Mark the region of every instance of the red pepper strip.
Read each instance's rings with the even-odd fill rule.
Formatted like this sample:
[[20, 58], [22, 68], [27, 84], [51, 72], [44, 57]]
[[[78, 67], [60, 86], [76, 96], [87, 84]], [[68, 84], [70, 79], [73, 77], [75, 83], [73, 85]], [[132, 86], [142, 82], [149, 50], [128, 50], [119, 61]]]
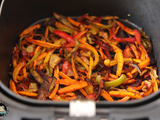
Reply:
[[74, 43], [75, 45], [75, 41], [74, 38], [71, 37], [71, 36], [64, 32], [59, 30], [54, 30], [53, 33], [61, 37], [66, 39], [69, 43]]
[[122, 41], [126, 42], [135, 43], [136, 39], [132, 37], [124, 38], [117, 37], [114, 33], [113, 28], [112, 31], [112, 35], [113, 39], [114, 39], [119, 42], [124, 42]]
[[129, 34], [131, 35], [135, 35], [134, 34], [133, 30], [123, 25], [121, 22], [117, 21], [116, 22], [122, 29], [123, 30]]
[[148, 56], [147, 52], [141, 42], [141, 36], [140, 32], [136, 29], [134, 29], [133, 32], [137, 42], [139, 45], [144, 51], [146, 55], [146, 58], [148, 58]]

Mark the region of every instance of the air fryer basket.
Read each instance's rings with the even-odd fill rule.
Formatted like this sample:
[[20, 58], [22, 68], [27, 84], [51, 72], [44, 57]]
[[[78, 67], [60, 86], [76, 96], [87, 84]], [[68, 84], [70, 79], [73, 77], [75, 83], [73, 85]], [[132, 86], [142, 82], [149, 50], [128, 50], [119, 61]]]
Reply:
[[[159, 22], [160, 16], [159, 12], [160, 10], [160, 0], [149, 1], [151, 0], [142, 0], [140, 1], [136, 0], [132, 1], [128, 0], [76, 0], [78, 1], [70, 0], [21, 0], [13, 0], [15, 1], [7, 0], [2, 0], [2, 3], [0, 11], [0, 81], [0, 101], [5, 102], [9, 107], [8, 120], [14, 116], [17, 120], [19, 119], [26, 120], [26, 118], [34, 118], [39, 120], [39, 118], [44, 119], [51, 119], [55, 115], [68, 115], [69, 106], [69, 102], [39, 101], [19, 96], [10, 91], [8, 87], [8, 74], [12, 51], [13, 51], [14, 43], [18, 40], [18, 36], [21, 31], [36, 21], [47, 17], [51, 17], [53, 12], [57, 12], [66, 16], [78, 16], [88, 12], [90, 16], [91, 15], [101, 16], [104, 15], [115, 15], [128, 20], [143, 28], [148, 36], [151, 36], [158, 70], [159, 71], [160, 56], [159, 50], [160, 42], [160, 26]], [[123, 103], [115, 103], [103, 101], [96, 103], [97, 115], [99, 114], [106, 117], [108, 114], [111, 119], [119, 120], [117, 119], [133, 120], [127, 118], [143, 118], [144, 120], [148, 120], [149, 116], [158, 120], [158, 115], [155, 111], [159, 111], [160, 107], [158, 105], [159, 101], [160, 89], [158, 92], [139, 100], [125, 102]], [[19, 117], [14, 115], [19, 111]], [[100, 119], [98, 117], [91, 119]], [[152, 109], [153, 113], [150, 111]]]

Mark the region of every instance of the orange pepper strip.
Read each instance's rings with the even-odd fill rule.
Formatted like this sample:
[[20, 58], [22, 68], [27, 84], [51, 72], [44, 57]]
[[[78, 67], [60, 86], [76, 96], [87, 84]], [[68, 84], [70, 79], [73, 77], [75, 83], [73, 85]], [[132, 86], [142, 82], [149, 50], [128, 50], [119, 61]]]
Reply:
[[140, 46], [139, 49], [141, 53], [141, 57], [140, 58], [142, 61], [146, 59], [145, 58], [146, 56], [144, 51]]
[[94, 53], [95, 57], [94, 64], [93, 62], [93, 67], [94, 67], [98, 64], [99, 60], [99, 55], [95, 48], [90, 45], [83, 40], [81, 39], [78, 40], [80, 41], [78, 42], [83, 43], [79, 45], [79, 48], [89, 49], [90, 50]]
[[14, 68], [13, 73], [13, 80], [17, 83], [19, 82], [17, 80], [19, 72], [21, 69], [26, 63], [23, 59], [21, 63], [20, 61], [19, 64]]
[[59, 72], [59, 74], [62, 78], [66, 79], [70, 79], [73, 80], [71, 78], [64, 73], [63, 72]]
[[[73, 25], [77, 27], [80, 27], [81, 23], [78, 22], [69, 17], [67, 17], [67, 20]], [[87, 28], [92, 28], [92, 26], [83, 25]]]
[[10, 80], [10, 88], [14, 93], [18, 94], [17, 89], [16, 91], [16, 86], [13, 80]]
[[[139, 68], [141, 69], [147, 67], [150, 63], [150, 58], [148, 56], [148, 58], [138, 64]], [[138, 70], [135, 68], [133, 68], [131, 72], [131, 74], [133, 74], [137, 72]]]
[[129, 100], [131, 98], [128, 96], [123, 97], [122, 99], [115, 101], [118, 102], [124, 102]]
[[41, 54], [37, 57], [37, 61], [42, 59], [46, 57], [47, 53], [48, 52], [45, 52]]
[[18, 91], [19, 94], [26, 96], [33, 97], [37, 97], [39, 95], [37, 93], [25, 91]]
[[117, 62], [117, 68], [116, 75], [119, 76], [120, 76], [122, 72], [123, 66], [124, 63], [122, 50], [115, 45], [111, 44], [110, 44], [114, 51], [116, 52], [118, 64]]
[[69, 85], [74, 84], [78, 81], [74, 79], [60, 79], [59, 78], [58, 83], [64, 85]]
[[80, 32], [76, 35], [73, 37], [76, 39], [78, 39], [84, 35], [88, 30], [87, 28], [85, 31]]
[[78, 90], [85, 96], [87, 96], [87, 94], [83, 88]]
[[114, 97], [121, 97], [121, 98], [126, 96], [130, 96], [129, 97], [134, 99], [138, 99], [142, 98], [142, 96], [136, 93], [125, 91], [110, 91], [109, 94]]
[[27, 76], [26, 67], [24, 67], [23, 69], [22, 67], [23, 74], [23, 78], [27, 78]]
[[49, 98], [52, 99], [54, 98], [59, 88], [59, 84], [56, 84], [56, 85], [53, 91], [50, 93]]
[[131, 79], [127, 80], [124, 84], [131, 84], [135, 82], [137, 80], [133, 79]]
[[20, 35], [21, 38], [22, 36], [28, 34], [34, 30], [34, 29], [38, 29], [42, 26], [39, 24], [35, 24], [37, 25], [34, 25], [30, 27], [29, 27], [23, 31]]
[[47, 26], [45, 32], [44, 37], [47, 38], [48, 38], [49, 32], [49, 30]]
[[144, 86], [144, 82], [142, 82], [141, 85], [136, 87], [132, 87], [133, 89], [138, 90], [142, 90], [143, 86]]
[[58, 89], [58, 94], [62, 94], [72, 92], [83, 88], [87, 86], [89, 84], [85, 81], [78, 81], [74, 84], [72, 84], [66, 87], [62, 88], [59, 90]]
[[129, 34], [131, 35], [135, 35], [134, 34], [133, 30], [123, 25], [121, 22], [117, 21], [116, 22], [122, 29], [123, 30]]
[[147, 92], [144, 93], [143, 96], [147, 96], [151, 94], [153, 90], [153, 87], [151, 85]]
[[104, 90], [103, 89], [100, 95], [106, 99], [108, 101], [114, 101], [112, 97]]
[[140, 94], [139, 91], [136, 90], [131, 87], [128, 87], [127, 90], [128, 92], [132, 92], [135, 93]]
[[130, 44], [130, 47], [135, 55], [138, 60], [139, 58], [138, 52], [135, 45], [134, 44]]
[[76, 53], [73, 53], [71, 56], [71, 64], [74, 75], [74, 78], [77, 80], [79, 77], [76, 69], [75, 62]]
[[111, 78], [115, 78], [116, 79], [119, 77], [113, 74], [109, 73], [109, 75]]
[[29, 42], [43, 47], [52, 48], [58, 48], [62, 46], [60, 45], [58, 45], [50, 43], [43, 41], [36, 40], [31, 38], [26, 38], [25, 40]]
[[55, 78], [59, 79], [59, 67], [60, 66], [56, 65], [54, 71], [54, 77], [57, 77]]

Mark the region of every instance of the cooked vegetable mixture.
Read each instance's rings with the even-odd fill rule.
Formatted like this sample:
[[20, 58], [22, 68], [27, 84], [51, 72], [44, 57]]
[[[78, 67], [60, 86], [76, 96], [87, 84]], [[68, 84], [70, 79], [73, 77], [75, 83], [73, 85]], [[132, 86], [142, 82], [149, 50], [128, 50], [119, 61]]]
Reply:
[[143, 30], [139, 31], [138, 29], [131, 29], [122, 23], [117, 16], [104, 16], [100, 17], [94, 16], [90, 16], [87, 14], [80, 16], [75, 19], [54, 13], [53, 14], [54, 18], [48, 18], [42, 23], [36, 24], [24, 30], [20, 35], [19, 43], [15, 45], [12, 58], [12, 69], [10, 83], [10, 89], [17, 94], [27, 97], [42, 100], [65, 101], [80, 99], [89, 99], [97, 101], [104, 100], [115, 102], [122, 102], [130, 100], [140, 99], [153, 93], [158, 91], [159, 83], [157, 72], [157, 70], [152, 52], [152, 45], [150, 40]]

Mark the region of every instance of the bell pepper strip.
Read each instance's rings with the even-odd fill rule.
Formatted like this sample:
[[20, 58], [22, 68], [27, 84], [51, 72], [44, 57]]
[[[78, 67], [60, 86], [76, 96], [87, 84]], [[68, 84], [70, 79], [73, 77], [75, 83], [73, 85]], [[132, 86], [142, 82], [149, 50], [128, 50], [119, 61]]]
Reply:
[[[73, 25], [77, 27], [81, 27], [79, 26], [84, 24], [81, 24], [81, 23], [76, 21], [69, 17], [67, 17], [68, 21]], [[86, 29], [87, 28], [93, 28], [91, 27], [92, 26], [84, 25]]]
[[93, 66], [93, 59], [90, 55], [90, 60], [89, 65], [87, 77], [90, 79], [91, 79], [92, 72]]
[[44, 52], [37, 57], [37, 61], [38, 61], [45, 58], [47, 54], [47, 52]]
[[72, 43], [75, 44], [75, 42], [74, 38], [73, 38], [69, 35], [66, 33], [59, 30], [54, 30], [53, 33], [61, 37], [66, 39], [68, 42], [72, 44]]
[[123, 83], [126, 84], [131, 84], [135, 82], [137, 80], [133, 79], [129, 79], [125, 82]]
[[78, 90], [86, 97], [87, 95], [87, 94], [83, 88]]
[[120, 76], [122, 71], [124, 62], [123, 57], [122, 50], [116, 46], [112, 44], [110, 44], [110, 45], [116, 53], [117, 57], [117, 61], [118, 61], [117, 65], [117, 69], [116, 74], [118, 76]]
[[[39, 46], [35, 49], [34, 54], [35, 56], [36, 54], [41, 48], [40, 46]], [[36, 58], [33, 62], [34, 62], [34, 70], [36, 68], [37, 60]]]
[[22, 61], [18, 63], [18, 65], [14, 68], [13, 73], [13, 80], [17, 83], [19, 82], [17, 81], [19, 72], [26, 64], [26, 63], [23, 59]]
[[76, 56], [75, 60], [84, 66], [87, 71], [89, 69], [88, 65], [84, 62], [83, 63], [82, 59], [77, 56]]
[[89, 84], [85, 81], [79, 81], [74, 84], [68, 86], [60, 89], [58, 90], [58, 94], [62, 94], [72, 92], [83, 88], [87, 86]]
[[150, 95], [151, 94], [153, 90], [153, 86], [149, 86], [151, 87], [143, 94], [144, 97]]
[[37, 93], [26, 91], [17, 91], [19, 95], [20, 94], [26, 96], [33, 97], [37, 97], [39, 95]]
[[102, 16], [101, 19], [105, 20], [118, 19], [120, 18], [117, 16]]
[[118, 102], [124, 102], [129, 100], [131, 98], [128, 96], [123, 97], [122, 99], [115, 101]]
[[93, 85], [91, 84], [85, 87], [84, 88], [85, 91], [88, 95], [94, 93], [93, 89], [94, 89]]
[[83, 43], [78, 46], [81, 48], [88, 49], [92, 51], [94, 53], [95, 57], [94, 64], [93, 62], [93, 67], [94, 67], [98, 64], [99, 60], [99, 55], [95, 48], [90, 45], [81, 39], [79, 39], [80, 43]]
[[56, 49], [53, 49], [49, 50], [49, 51], [45, 57], [43, 63], [45, 67], [46, 65], [49, 61], [51, 56], [55, 50]]
[[87, 33], [88, 29], [85, 30], [80, 32], [74, 36], [75, 39], [79, 39], [81, 37], [85, 34]]
[[105, 82], [104, 84], [104, 88], [112, 87], [116, 87], [124, 83], [127, 79], [126, 75], [124, 74], [122, 74], [118, 79], [111, 81]]
[[24, 67], [22, 68], [23, 74], [23, 78], [27, 78], [27, 71], [26, 67]]
[[61, 46], [62, 45], [58, 45], [50, 43], [43, 41], [35, 40], [31, 38], [26, 38], [25, 40], [36, 45], [37, 45], [48, 48], [60, 48]]
[[10, 80], [10, 88], [14, 93], [18, 94], [16, 87], [16, 86], [13, 80]]
[[60, 76], [65, 79], [69, 79], [73, 80], [71, 78], [61, 71], [59, 72], [59, 76]]
[[140, 95], [140, 92], [136, 90], [131, 87], [127, 87], [127, 91], [130, 92], [136, 93]]
[[133, 30], [123, 25], [121, 22], [117, 21], [116, 22], [122, 29], [123, 30], [129, 34], [131, 35], [135, 35], [134, 34]]
[[[138, 64], [138, 67], [141, 69], [147, 67], [150, 63], [150, 58], [148, 56], [148, 58]], [[135, 68], [133, 68], [131, 72], [131, 74], [133, 74], [137, 72], [138, 70]]]
[[74, 30], [76, 30], [78, 29], [73, 26], [72, 25], [67, 19], [65, 16], [58, 14], [54, 12], [53, 14], [56, 19], [57, 19], [62, 23], [70, 28]]
[[148, 58], [148, 54], [146, 50], [142, 44], [141, 41], [141, 36], [140, 32], [136, 29], [134, 29], [133, 32], [137, 42], [142, 49], [144, 50], [146, 57], [147, 58]]
[[71, 63], [70, 62], [66, 60], [66, 61], [63, 62], [62, 67], [62, 72], [66, 74], [67, 74], [69, 69], [71, 65]]
[[110, 95], [114, 97], [118, 97], [122, 98], [126, 96], [130, 96], [129, 97], [134, 99], [138, 99], [142, 98], [142, 96], [136, 93], [125, 91], [110, 91], [109, 94]]
[[140, 58], [142, 61], [145, 60], [146, 55], [145, 54], [144, 50], [140, 47], [139, 48], [141, 54]]
[[133, 44], [129, 44], [129, 45], [137, 59], [139, 59], [139, 54], [137, 50], [135, 45]]
[[25, 66], [28, 66], [40, 55], [41, 51], [40, 49], [31, 59], [28, 63], [27, 62]]
[[77, 51], [79, 47], [79, 42], [76, 38], [75, 40], [75, 46], [71, 51], [65, 58], [65, 60], [68, 60], [71, 56], [72, 53]]
[[119, 77], [113, 74], [109, 73], [109, 75], [111, 78], [115, 78], [116, 79]]
[[156, 92], [158, 91], [158, 87], [157, 80], [158, 76], [155, 69], [151, 69], [150, 74], [152, 81], [153, 91]]
[[74, 75], [74, 78], [77, 80], [79, 77], [76, 69], [75, 62], [76, 53], [74, 51], [71, 56], [71, 64]]
[[114, 39], [119, 42], [124, 42], [135, 43], [136, 39], [134, 37], [122, 38], [116, 36], [114, 32], [114, 30], [115, 29], [111, 28], [112, 32], [112, 35], [113, 39]]
[[49, 28], [47, 26], [45, 32], [44, 37], [47, 38], [48, 38], [49, 32]]
[[104, 90], [101, 91], [101, 96], [103, 97], [108, 101], [113, 102], [114, 101], [112, 97]]
[[31, 26], [24, 30], [20, 35], [20, 37], [24, 36], [24, 35], [28, 34], [34, 30], [37, 29], [38, 29], [42, 26], [40, 24], [36, 24], [36, 25]]

